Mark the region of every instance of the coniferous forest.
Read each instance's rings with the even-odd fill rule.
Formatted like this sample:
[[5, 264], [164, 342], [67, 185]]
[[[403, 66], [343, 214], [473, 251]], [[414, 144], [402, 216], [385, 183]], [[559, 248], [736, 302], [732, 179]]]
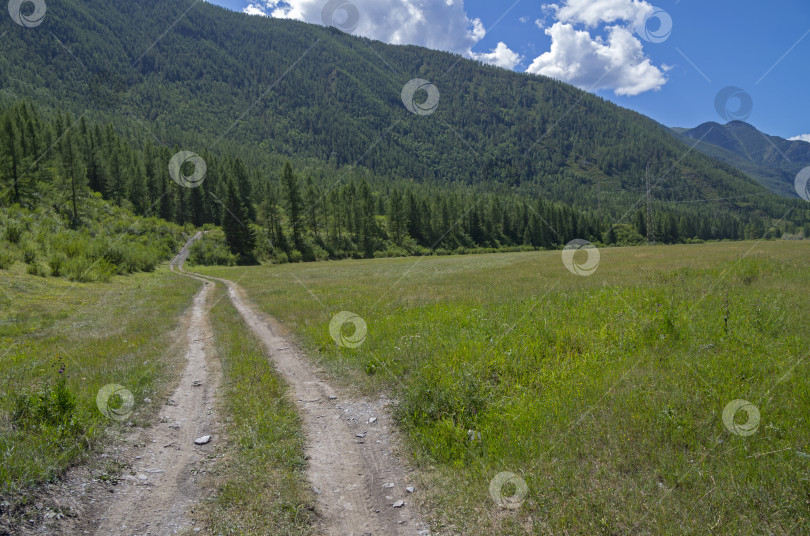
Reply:
[[[296, 170], [288, 161], [278, 170], [263, 172], [248, 168], [240, 158], [203, 153], [208, 171], [200, 188], [183, 188], [172, 180], [168, 165], [174, 150], [145, 141], [140, 148], [122, 138], [111, 125], [91, 124], [84, 116], [77, 121], [68, 113], [57, 113], [46, 119], [29, 103], [21, 103], [2, 111], [2, 153], [0, 163], [4, 203], [34, 207], [44, 199], [42, 192], [53, 192], [67, 220], [82, 221], [84, 204], [91, 192], [99, 192], [104, 198], [139, 215], [156, 216], [181, 225], [221, 225], [231, 254], [212, 258], [214, 262], [291, 261], [438, 253], [485, 251], [522, 248], [557, 248], [578, 237], [605, 244], [637, 244], [646, 241], [646, 215], [640, 206], [624, 224], [615, 224], [596, 210], [582, 211], [560, 202], [508, 192], [489, 191], [482, 185], [440, 185], [433, 182], [383, 181], [368, 170], [303, 166]], [[661, 202], [656, 209], [656, 236], [665, 244], [695, 240], [754, 238], [767, 233], [762, 218], [721, 212], [715, 215], [684, 204], [668, 206]], [[212, 246], [202, 241], [199, 252]], [[775, 227], [770, 231], [776, 235], [783, 229]]]

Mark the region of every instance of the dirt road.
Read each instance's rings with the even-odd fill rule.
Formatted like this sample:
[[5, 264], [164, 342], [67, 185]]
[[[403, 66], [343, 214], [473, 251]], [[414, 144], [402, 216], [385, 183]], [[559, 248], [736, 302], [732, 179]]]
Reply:
[[[189, 509], [201, 498], [193, 473], [194, 466], [210, 452], [217, 439], [214, 416], [215, 396], [220, 380], [220, 367], [206, 347], [212, 335], [207, 314], [207, 303], [213, 284], [203, 280], [203, 286], [196, 296], [189, 314], [184, 344], [186, 365], [178, 384], [160, 413], [160, 421], [145, 432], [144, 446], [136, 457], [133, 469], [137, 474], [117, 486], [116, 500], [110, 504], [96, 531], [97, 536], [159, 534], [173, 534], [193, 528], [188, 515]], [[172, 262], [171, 267], [173, 271], [181, 270], [188, 253], [188, 244]], [[212, 442], [205, 445], [196, 445], [194, 440], [207, 435], [213, 436]]]
[[299, 352], [290, 337], [283, 335], [283, 328], [273, 319], [259, 312], [258, 308], [249, 302], [238, 284], [228, 280], [209, 278], [225, 284], [232, 302], [256, 337], [261, 340], [272, 362], [288, 383], [301, 415], [307, 440], [308, 478], [317, 495], [317, 509], [321, 521], [319, 533], [331, 536], [363, 536], [426, 535], [431, 533], [421, 521], [413, 505], [409, 476], [395, 453], [398, 445], [386, 398], [374, 400], [351, 399], [328, 384], [314, 365]]
[[[308, 479], [317, 497], [318, 534], [332, 536], [390, 536], [431, 534], [420, 520], [412, 500], [420, 490], [412, 488], [408, 472], [397, 456], [398, 442], [386, 397], [370, 400], [351, 398], [324, 382], [322, 373], [297, 350], [293, 341], [275, 320], [259, 312], [236, 283], [187, 272], [182, 269], [192, 243], [201, 236], [200, 232], [188, 242], [170, 264], [173, 272], [199, 280], [202, 285], [178, 332], [177, 351], [185, 352], [185, 367], [176, 388], [161, 408], [158, 421], [149, 428], [133, 431], [103, 455], [132, 469], [115, 484], [92, 477], [93, 468], [75, 467], [62, 485], [49, 492], [45, 502], [72, 513], [67, 517], [24, 528], [24, 534], [95, 534], [99, 536], [131, 536], [205, 533], [203, 528], [195, 527], [189, 511], [205, 497], [197, 479], [220, 438], [214, 409], [222, 371], [214, 350], [207, 310], [216, 281], [226, 286], [228, 296], [254, 335], [262, 341], [270, 362], [285, 379], [301, 415], [307, 443]], [[211, 443], [195, 446], [195, 439], [211, 434]]]

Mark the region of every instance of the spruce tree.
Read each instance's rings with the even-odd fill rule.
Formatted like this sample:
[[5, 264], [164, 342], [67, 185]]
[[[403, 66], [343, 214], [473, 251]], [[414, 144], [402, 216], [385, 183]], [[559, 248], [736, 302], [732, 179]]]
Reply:
[[360, 200], [358, 218], [360, 222], [359, 226], [361, 235], [361, 245], [365, 257], [370, 258], [374, 256], [375, 247], [376, 229], [375, 212], [374, 208], [375, 204], [369, 186], [364, 180], [360, 185], [359, 194]]
[[401, 244], [405, 235], [407, 226], [406, 215], [404, 201], [402, 194], [398, 189], [394, 189], [391, 195], [389, 206], [389, 214], [388, 218], [389, 228], [394, 243]]
[[239, 192], [240, 197], [247, 210], [247, 216], [250, 221], [255, 221], [256, 217], [256, 213], [254, 205], [253, 192], [253, 188], [249, 177], [248, 170], [240, 159], [236, 158], [233, 162], [232, 169]]
[[239, 191], [234, 179], [230, 178], [227, 183], [226, 194], [222, 219], [222, 226], [229, 249], [238, 257], [240, 264], [253, 262], [253, 252], [255, 245], [255, 237], [249, 225], [248, 211], [239, 196]]
[[69, 133], [63, 140], [61, 151], [61, 165], [62, 175], [70, 192], [70, 196], [72, 211], [72, 224], [75, 225], [79, 222], [78, 199], [84, 195], [84, 191], [86, 187], [86, 172], [73, 134]]
[[293, 233], [293, 241], [296, 249], [301, 250], [303, 245], [301, 233], [301, 220], [303, 205], [298, 183], [291, 166], [289, 162], [286, 162], [282, 172], [281, 182], [286, 195], [288, 214]]
[[21, 199], [20, 181], [21, 169], [19, 143], [16, 128], [10, 117], [7, 117], [3, 124], [2, 133], [2, 142], [0, 145], [0, 173], [2, 174], [4, 191], [2, 196], [12, 203], [19, 203]]

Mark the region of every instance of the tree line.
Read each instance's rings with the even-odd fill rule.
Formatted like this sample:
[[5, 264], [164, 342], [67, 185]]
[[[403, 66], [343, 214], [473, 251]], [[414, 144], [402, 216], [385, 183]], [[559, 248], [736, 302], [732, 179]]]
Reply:
[[[143, 140], [137, 145], [122, 138], [111, 125], [91, 124], [84, 116], [76, 120], [68, 113], [57, 113], [46, 119], [29, 103], [21, 102], [0, 112], [0, 203], [34, 206], [46, 199], [57, 199], [58, 208], [75, 224], [83, 218], [83, 200], [92, 192], [139, 215], [153, 215], [178, 224], [222, 226], [228, 248], [241, 262], [268, 261], [276, 262], [513, 249], [558, 248], [577, 238], [604, 244], [638, 244], [646, 242], [646, 212], [637, 208], [620, 221], [596, 209], [584, 210], [535, 195], [478, 185], [429, 181], [418, 182], [379, 176], [367, 169], [335, 166], [312, 161], [284, 162], [277, 168], [250, 168], [239, 158], [200, 151], [208, 172], [201, 186], [186, 189], [173, 181], [167, 166], [177, 150]], [[757, 238], [796, 230], [792, 221], [781, 228], [765, 217], [744, 218], [729, 211], [705, 211], [705, 206], [671, 205], [658, 201], [655, 208], [655, 235], [660, 242], [673, 243], [696, 240]]]

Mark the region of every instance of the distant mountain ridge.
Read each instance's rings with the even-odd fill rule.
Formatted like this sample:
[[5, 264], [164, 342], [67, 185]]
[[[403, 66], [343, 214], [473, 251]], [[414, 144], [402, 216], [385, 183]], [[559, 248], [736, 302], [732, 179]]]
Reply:
[[810, 164], [810, 143], [802, 141], [793, 141], [763, 133], [755, 127], [742, 121], [732, 121], [725, 125], [714, 122], [708, 122], [691, 129], [672, 129], [681, 136], [693, 140], [700, 140], [696, 147], [701, 152], [737, 167], [778, 195], [793, 198], [798, 197], [794, 188], [795, 175], [802, 169]]

